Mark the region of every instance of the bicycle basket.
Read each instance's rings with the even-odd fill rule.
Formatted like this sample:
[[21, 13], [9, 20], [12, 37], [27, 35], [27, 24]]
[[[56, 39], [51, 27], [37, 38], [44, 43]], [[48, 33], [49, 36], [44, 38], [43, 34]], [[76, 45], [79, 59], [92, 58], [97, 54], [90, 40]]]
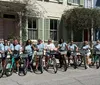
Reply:
[[60, 51], [60, 54], [63, 55], [67, 54], [67, 51]]
[[7, 58], [10, 58], [10, 55], [7, 55]]
[[43, 52], [38, 52], [35, 54], [39, 56], [43, 55]]
[[100, 51], [96, 51], [96, 54], [100, 55]]
[[20, 57], [23, 58], [27, 58], [28, 56], [28, 54], [20, 54]]

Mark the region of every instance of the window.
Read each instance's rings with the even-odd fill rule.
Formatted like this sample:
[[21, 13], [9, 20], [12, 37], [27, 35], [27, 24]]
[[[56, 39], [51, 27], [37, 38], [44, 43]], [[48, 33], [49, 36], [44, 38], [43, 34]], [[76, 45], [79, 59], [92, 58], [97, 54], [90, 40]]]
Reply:
[[49, 2], [49, 0], [44, 0], [45, 2]]
[[4, 18], [15, 19], [15, 15], [4, 14], [3, 17]]
[[68, 2], [66, 3], [71, 4], [80, 4], [80, 0], [68, 0]]
[[53, 19], [51, 19], [50, 22], [50, 38], [54, 40], [57, 40], [57, 20]]
[[61, 4], [63, 3], [63, 0], [58, 0], [58, 3]]
[[31, 39], [37, 39], [37, 34], [38, 36], [37, 32], [38, 34], [37, 29], [37, 20], [33, 18], [29, 18], [28, 21], [28, 38]]
[[76, 42], [82, 42], [82, 30], [76, 30], [78, 31], [73, 31], [73, 40]]

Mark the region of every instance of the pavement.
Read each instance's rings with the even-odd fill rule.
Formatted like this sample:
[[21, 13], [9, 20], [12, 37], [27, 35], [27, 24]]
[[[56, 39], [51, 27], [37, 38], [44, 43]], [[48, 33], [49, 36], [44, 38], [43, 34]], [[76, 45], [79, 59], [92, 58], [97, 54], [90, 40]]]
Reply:
[[58, 72], [56, 74], [52, 72], [54, 71], [51, 68], [48, 72], [46, 71], [45, 70], [43, 74], [40, 74], [40, 72], [34, 73], [33, 71], [32, 73], [30, 72], [26, 73], [28, 74], [24, 76], [19, 76], [19, 75], [15, 73], [14, 72], [12, 76], [8, 77], [7, 77], [4, 75], [0, 80], [0, 85], [100, 85], [100, 69], [96, 69], [95, 65], [94, 67], [90, 68], [89, 68], [85, 70], [84, 67], [80, 67], [76, 69], [72, 68], [74, 67], [69, 67], [67, 71], [65, 72], [64, 72], [60, 69], [58, 69]]

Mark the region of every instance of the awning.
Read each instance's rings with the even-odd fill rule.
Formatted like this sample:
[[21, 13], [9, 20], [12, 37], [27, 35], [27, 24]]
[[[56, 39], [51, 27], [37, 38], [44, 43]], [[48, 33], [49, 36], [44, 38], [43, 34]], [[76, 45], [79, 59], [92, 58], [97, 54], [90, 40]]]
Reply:
[[25, 8], [25, 4], [18, 2], [17, 3], [8, 1], [0, 1], [0, 11], [5, 11], [9, 12], [7, 11], [19, 12], [23, 11]]

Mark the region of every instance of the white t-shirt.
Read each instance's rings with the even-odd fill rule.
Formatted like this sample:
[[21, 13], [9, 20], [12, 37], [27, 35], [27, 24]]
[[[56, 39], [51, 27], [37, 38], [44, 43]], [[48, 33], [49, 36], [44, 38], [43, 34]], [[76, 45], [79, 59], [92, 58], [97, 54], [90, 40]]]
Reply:
[[88, 45], [84, 45], [86, 46], [83, 46], [84, 51], [85, 49], [89, 49], [91, 47]]
[[89, 45], [85, 45], [84, 47], [83, 45], [83, 50], [86, 50], [88, 54], [90, 51], [90, 46]]
[[54, 50], [55, 48], [55, 46], [52, 42], [51, 44], [47, 44], [46, 47], [47, 50]]

